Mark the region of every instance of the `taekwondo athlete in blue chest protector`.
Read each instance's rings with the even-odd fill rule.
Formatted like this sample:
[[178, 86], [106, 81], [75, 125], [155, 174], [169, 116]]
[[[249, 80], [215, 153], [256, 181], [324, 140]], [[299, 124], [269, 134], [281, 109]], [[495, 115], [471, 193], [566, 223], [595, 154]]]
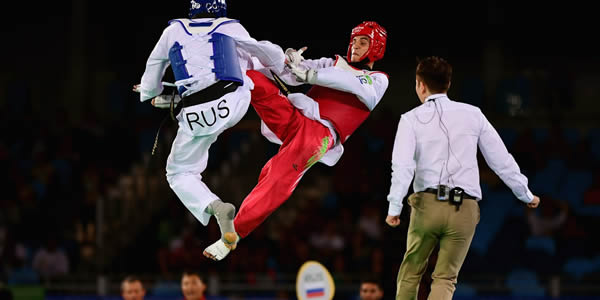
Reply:
[[164, 108], [170, 106], [171, 101], [159, 96], [163, 90], [162, 79], [169, 65], [173, 71], [178, 92], [175, 114], [179, 127], [168, 158], [166, 168], [166, 176], [171, 188], [186, 207], [203, 225], [207, 226], [211, 215], [215, 216], [220, 227], [222, 236], [215, 246], [227, 252], [235, 247], [238, 239], [233, 223], [235, 208], [232, 204], [223, 202], [206, 185], [202, 180], [202, 173], [207, 166], [209, 148], [222, 132], [238, 123], [247, 111], [250, 103], [250, 90], [254, 87], [252, 81], [244, 74], [255, 65], [283, 71], [284, 54], [280, 47], [267, 41], [258, 41], [252, 38], [238, 20], [226, 18], [226, 4], [224, 0], [191, 0], [189, 18], [171, 20], [148, 58], [145, 71], [140, 84], [135, 86], [134, 90], [139, 92], [141, 101], [151, 100], [154, 106]]

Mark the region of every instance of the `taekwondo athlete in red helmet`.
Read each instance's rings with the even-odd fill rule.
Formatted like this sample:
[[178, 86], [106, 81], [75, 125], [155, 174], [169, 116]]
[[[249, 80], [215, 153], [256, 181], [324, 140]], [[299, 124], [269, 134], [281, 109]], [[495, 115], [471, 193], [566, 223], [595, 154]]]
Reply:
[[[270, 141], [281, 145], [278, 153], [271, 158], [262, 169], [257, 185], [244, 200], [234, 220], [235, 230], [241, 238], [245, 237], [264, 221], [272, 212], [289, 198], [305, 172], [318, 161], [330, 166], [335, 165], [343, 153], [343, 144], [366, 119], [382, 98], [388, 86], [388, 76], [384, 73], [372, 70], [375, 61], [382, 59], [385, 52], [387, 34], [385, 29], [375, 22], [368, 21], [360, 24], [352, 30], [346, 59], [338, 55], [334, 58], [305, 59], [301, 56], [306, 47], [299, 50], [287, 49], [285, 53], [287, 69], [280, 73], [280, 78], [290, 85], [311, 84], [311, 89], [305, 94], [301, 93], [281, 94], [279, 86], [271, 79], [280, 79], [271, 75], [268, 69], [253, 69], [258, 71], [246, 71], [254, 83], [254, 88], [251, 92], [251, 103], [262, 120], [262, 132]], [[203, 252], [207, 257], [218, 260], [229, 252], [229, 248], [219, 252], [209, 247]]]

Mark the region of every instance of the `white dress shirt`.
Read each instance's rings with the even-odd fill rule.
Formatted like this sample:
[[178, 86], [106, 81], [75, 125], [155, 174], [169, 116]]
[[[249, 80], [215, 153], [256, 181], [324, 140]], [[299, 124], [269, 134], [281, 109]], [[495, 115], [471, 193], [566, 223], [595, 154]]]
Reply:
[[388, 216], [397, 216], [401, 213], [402, 201], [414, 176], [413, 190], [417, 192], [443, 185], [463, 188], [466, 193], [480, 200], [482, 199], [477, 158], [477, 146], [481, 151], [483, 156], [490, 167], [512, 191], [519, 200], [528, 203], [532, 201], [533, 195], [527, 186], [528, 180], [520, 171], [519, 167], [512, 156], [507, 150], [499, 135], [480, 110], [475, 106], [450, 100], [446, 94], [435, 94], [428, 97], [424, 103], [401, 116], [395, 140], [392, 158], [392, 175], [390, 192], [387, 198], [389, 202]]

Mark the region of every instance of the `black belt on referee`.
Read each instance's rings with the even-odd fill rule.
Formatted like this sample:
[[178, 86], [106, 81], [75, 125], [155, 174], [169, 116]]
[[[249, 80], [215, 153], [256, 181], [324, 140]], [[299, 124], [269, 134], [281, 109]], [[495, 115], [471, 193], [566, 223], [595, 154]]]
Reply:
[[423, 192], [435, 194], [436, 196], [436, 200], [441, 201], [446, 201], [451, 204], [455, 206], [457, 211], [459, 210], [462, 204], [464, 199], [471, 200], [476, 200], [476, 198], [466, 193], [463, 188], [457, 187], [451, 188], [447, 186], [443, 185], [439, 185], [438, 188], [426, 188]]
[[[438, 193], [438, 189], [432, 188], [428, 188], [421, 192], [429, 193], [437, 195]], [[466, 193], [464, 193], [463, 199], [474, 200], [476, 200], [476, 197], [470, 195]]]
[[242, 84], [237, 82], [226, 80], [221, 80], [204, 89], [182, 98], [180, 102], [176, 106], [172, 103], [171, 110], [171, 117], [174, 121], [177, 115], [183, 107], [188, 107], [212, 101], [217, 100], [225, 95], [229, 93], [233, 92]]

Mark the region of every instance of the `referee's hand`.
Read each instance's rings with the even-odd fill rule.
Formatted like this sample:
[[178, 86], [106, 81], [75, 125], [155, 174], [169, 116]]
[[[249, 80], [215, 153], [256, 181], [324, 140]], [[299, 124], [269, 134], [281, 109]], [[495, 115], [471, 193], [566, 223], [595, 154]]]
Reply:
[[540, 201], [539, 197], [534, 195], [534, 196], [533, 200], [529, 203], [526, 205], [530, 208], [537, 208], [540, 202]]
[[389, 226], [393, 227], [397, 227], [400, 223], [401, 222], [399, 216], [392, 216], [388, 215], [386, 218], [386, 222]]

